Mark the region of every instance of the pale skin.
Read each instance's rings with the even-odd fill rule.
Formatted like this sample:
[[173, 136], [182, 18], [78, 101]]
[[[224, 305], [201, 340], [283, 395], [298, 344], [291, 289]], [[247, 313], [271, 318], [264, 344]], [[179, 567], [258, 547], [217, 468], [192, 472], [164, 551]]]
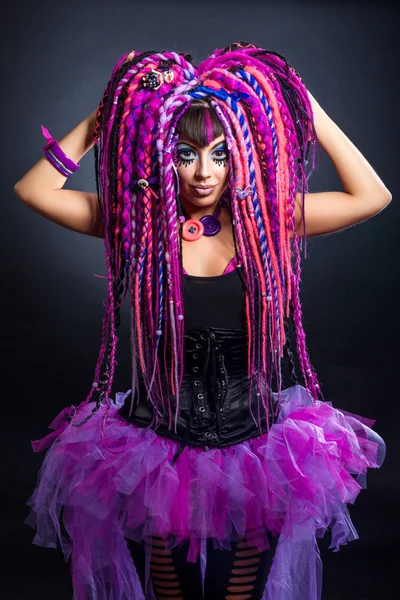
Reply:
[[[344, 191], [329, 191], [305, 194], [306, 233], [308, 237], [337, 232], [361, 222], [381, 212], [391, 201], [392, 195], [367, 160], [308, 92], [314, 113], [314, 121], [318, 139], [334, 165]], [[68, 229], [96, 237], [103, 237], [102, 222], [96, 193], [62, 189], [67, 179], [54, 168], [44, 156], [13, 186], [17, 197], [32, 210]], [[193, 147], [195, 160], [188, 166], [178, 166], [182, 204], [189, 219], [212, 213], [223, 190], [228, 166], [222, 168], [221, 163], [215, 162], [215, 145], [225, 141], [223, 135], [206, 147], [200, 148], [191, 140], [179, 138], [179, 142]], [[183, 242], [183, 264], [188, 273], [200, 276], [220, 275], [234, 254], [230, 212], [226, 209], [221, 212], [222, 231], [215, 237], [203, 237], [197, 242]], [[93, 147], [92, 136], [96, 114], [95, 110], [90, 115], [59, 141], [60, 146], [71, 159], [77, 162]], [[216, 185], [215, 191], [209, 196], [202, 198], [190, 191], [192, 185]], [[301, 206], [301, 193], [296, 197], [295, 226], [298, 234], [302, 235]]]
[[[180, 200], [185, 214], [192, 219], [199, 219], [206, 214], [213, 214], [219, 199], [228, 183], [229, 171], [228, 152], [225, 142], [225, 136], [221, 135], [206, 147], [201, 147], [192, 140], [180, 136], [177, 145], [179, 182], [180, 186]], [[217, 236], [203, 236], [198, 240], [193, 242], [182, 240], [182, 248], [183, 266], [189, 274], [200, 276], [205, 275], [220, 275], [235, 253], [231, 221], [231, 211], [226, 207], [222, 207], [219, 217], [221, 224], [221, 229]], [[214, 186], [210, 196], [202, 197], [195, 191], [194, 186]]]

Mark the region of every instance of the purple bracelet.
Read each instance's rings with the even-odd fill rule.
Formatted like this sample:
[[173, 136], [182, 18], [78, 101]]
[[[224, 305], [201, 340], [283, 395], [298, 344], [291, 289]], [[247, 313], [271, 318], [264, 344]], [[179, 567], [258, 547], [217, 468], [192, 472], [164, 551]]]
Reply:
[[54, 139], [46, 128], [42, 124], [42, 132], [45, 138], [48, 140], [46, 145], [42, 149], [50, 163], [64, 176], [68, 177], [78, 170], [80, 167], [79, 163], [76, 163], [69, 158], [60, 147], [57, 140]]

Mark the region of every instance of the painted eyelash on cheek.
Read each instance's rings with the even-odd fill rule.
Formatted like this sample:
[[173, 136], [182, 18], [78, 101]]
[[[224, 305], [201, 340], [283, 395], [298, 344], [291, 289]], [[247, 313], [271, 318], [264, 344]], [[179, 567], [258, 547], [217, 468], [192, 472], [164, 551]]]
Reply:
[[214, 158], [213, 160], [216, 165], [219, 166], [225, 167], [228, 161], [228, 157], [225, 157], [221, 158]]
[[178, 166], [183, 166], [187, 167], [188, 166], [194, 162], [194, 158], [192, 159], [185, 159], [179, 156], [178, 157]]

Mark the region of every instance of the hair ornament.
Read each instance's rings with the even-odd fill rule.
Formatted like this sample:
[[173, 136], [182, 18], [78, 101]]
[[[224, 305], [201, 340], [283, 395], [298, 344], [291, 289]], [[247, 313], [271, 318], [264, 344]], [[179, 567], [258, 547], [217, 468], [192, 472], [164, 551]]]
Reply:
[[133, 59], [135, 55], [135, 50], [132, 50], [127, 56], [123, 64], [124, 64], [132, 60], [133, 60]]
[[144, 76], [143, 75], [142, 81], [142, 85], [149, 88], [154, 91], [159, 89], [163, 83], [171, 83], [174, 79], [174, 72], [171, 68], [165, 71], [157, 71], [156, 69], [152, 69], [152, 71]]
[[132, 189], [136, 190], [141, 189], [145, 189], [150, 186], [153, 185], [157, 184], [158, 180], [159, 179], [155, 176], [154, 176], [147, 179], [140, 178], [142, 179], [134, 180], [132, 182]]
[[248, 195], [252, 195], [253, 194], [253, 190], [251, 186], [249, 184], [247, 187], [242, 190], [239, 188], [235, 188], [235, 192], [237, 193], [237, 197], [241, 200], [245, 200]]

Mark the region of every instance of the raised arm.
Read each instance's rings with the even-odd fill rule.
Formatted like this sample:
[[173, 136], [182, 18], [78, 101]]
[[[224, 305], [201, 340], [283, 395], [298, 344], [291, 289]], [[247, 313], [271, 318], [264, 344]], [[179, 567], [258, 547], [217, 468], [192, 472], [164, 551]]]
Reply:
[[[95, 237], [104, 237], [101, 214], [96, 193], [62, 189], [67, 179], [44, 156], [14, 185], [14, 190], [18, 198], [28, 207], [34, 211], [66, 228]], [[84, 155], [93, 147], [93, 134], [97, 109], [86, 118], [60, 140], [59, 144], [63, 151], [75, 162], [79, 162]]]
[[[316, 133], [319, 141], [331, 160], [341, 181], [344, 191], [331, 191], [305, 194], [305, 211], [306, 233], [307, 237], [326, 234], [339, 231], [366, 220], [382, 211], [390, 203], [392, 196], [390, 192], [369, 163], [357, 148], [327, 114], [308, 91], [309, 96], [313, 111]], [[302, 209], [302, 196], [298, 192], [295, 207], [295, 224], [297, 233], [303, 236]]]

